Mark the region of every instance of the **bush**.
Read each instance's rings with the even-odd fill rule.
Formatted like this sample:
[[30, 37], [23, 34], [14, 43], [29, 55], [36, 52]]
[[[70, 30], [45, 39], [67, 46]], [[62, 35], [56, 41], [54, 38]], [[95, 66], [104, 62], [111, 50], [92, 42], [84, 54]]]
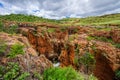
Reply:
[[25, 80], [30, 74], [27, 72], [25, 72], [21, 74], [16, 80]]
[[4, 29], [3, 24], [4, 23], [0, 22], [0, 31], [1, 33]]
[[6, 66], [0, 66], [0, 79], [5, 80], [25, 80], [29, 75], [29, 73], [25, 72], [21, 72], [21, 70], [18, 64], [13, 62], [9, 62]]
[[115, 72], [115, 76], [116, 80], [120, 80], [120, 70], [116, 70]]
[[19, 54], [24, 54], [24, 49], [23, 51], [24, 46], [18, 43], [17, 43], [13, 45], [12, 46], [8, 55], [7, 56], [11, 58], [13, 58], [17, 56]]
[[82, 57], [81, 55], [80, 62], [81, 63], [86, 67], [86, 72], [88, 75], [88, 71], [91, 66], [95, 67], [94, 66], [96, 61], [95, 60], [94, 55], [88, 52], [86, 52]]
[[43, 80], [43, 76], [39, 73], [38, 72], [34, 72], [34, 77], [39, 80]]
[[14, 26], [10, 26], [8, 30], [5, 32], [12, 34], [17, 33], [17, 30], [18, 26], [16, 25], [12, 25]]
[[18, 25], [14, 25], [7, 27], [4, 26], [3, 23], [0, 23], [0, 32], [5, 32], [11, 34], [17, 33], [17, 31]]
[[67, 27], [63, 26], [65, 27], [60, 27], [60, 30], [63, 32], [67, 30]]
[[68, 67], [63, 68], [55, 67], [56, 68], [53, 67], [51, 68], [50, 68], [44, 71], [44, 72], [43, 76], [44, 80], [84, 80], [83, 76], [82, 76], [73, 69], [74, 68]]
[[48, 28], [47, 31], [48, 33], [52, 33], [56, 31], [55, 28]]
[[118, 43], [116, 43], [114, 44], [116, 48], [120, 48], [120, 44]]
[[90, 76], [89, 74], [88, 80], [98, 80], [96, 77], [91, 74]]
[[0, 56], [3, 55], [7, 47], [4, 41], [0, 40]]

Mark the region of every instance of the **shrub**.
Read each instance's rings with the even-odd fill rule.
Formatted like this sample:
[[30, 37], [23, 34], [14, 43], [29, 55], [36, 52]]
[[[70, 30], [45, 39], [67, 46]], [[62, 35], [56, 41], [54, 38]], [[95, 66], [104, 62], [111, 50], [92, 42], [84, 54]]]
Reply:
[[17, 31], [18, 25], [14, 25], [7, 27], [3, 26], [3, 23], [0, 23], [0, 32], [5, 32], [11, 34], [17, 33]]
[[72, 68], [71, 67], [67, 67], [63, 68], [57, 67], [54, 68], [53, 66], [52, 68], [50, 68], [44, 71], [44, 72], [43, 76], [44, 80], [84, 80], [83, 76], [82, 76], [78, 73]]
[[34, 72], [34, 77], [39, 80], [43, 80], [43, 76], [37, 72]]
[[10, 26], [10, 27], [6, 32], [10, 33], [11, 34], [17, 33], [17, 30], [18, 26], [16, 25], [12, 25], [14, 26]]
[[51, 33], [55, 32], [55, 29], [53, 28], [48, 28], [47, 31], [49, 33]]
[[114, 44], [116, 48], [120, 48], [120, 44], [118, 43], [116, 43]]
[[89, 41], [93, 40], [95, 38], [91, 36], [88, 36], [87, 39]]
[[88, 75], [88, 71], [91, 66], [95, 67], [94, 66], [96, 61], [95, 62], [94, 55], [88, 52], [87, 52], [82, 56], [80, 58], [80, 63], [82, 63], [86, 68], [86, 72]]
[[0, 56], [3, 55], [7, 47], [4, 41], [0, 40]]
[[1, 33], [4, 29], [3, 24], [4, 23], [0, 22], [0, 31]]
[[24, 54], [24, 49], [23, 51], [24, 46], [18, 43], [17, 43], [13, 45], [12, 46], [8, 55], [7, 56], [11, 58], [13, 58], [17, 56], [19, 54]]
[[18, 64], [13, 62], [9, 62], [6, 66], [0, 66], [0, 79], [5, 80], [25, 80], [29, 75], [29, 73], [25, 72], [21, 72], [21, 70]]
[[25, 72], [21, 74], [16, 80], [25, 80], [30, 74], [27, 72]]
[[65, 27], [61, 27], [60, 30], [63, 32], [67, 30], [67, 27], [63, 26]]
[[91, 74], [90, 76], [89, 74], [88, 80], [98, 80], [96, 77]]
[[116, 80], [119, 80], [120, 78], [120, 70], [116, 70], [115, 72], [115, 76]]

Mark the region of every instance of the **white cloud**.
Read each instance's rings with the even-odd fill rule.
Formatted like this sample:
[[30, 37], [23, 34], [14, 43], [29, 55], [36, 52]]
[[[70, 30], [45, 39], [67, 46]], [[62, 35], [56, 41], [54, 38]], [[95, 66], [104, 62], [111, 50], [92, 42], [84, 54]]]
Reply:
[[66, 16], [69, 17], [82, 17], [98, 15], [104, 14], [115, 13], [119, 13], [120, 11], [120, 0], [103, 0], [105, 1], [97, 0], [0, 0], [0, 3], [3, 4], [3, 7], [0, 7], [0, 12], [1, 10], [0, 14], [4, 15], [5, 14], [15, 13], [16, 14], [20, 13], [25, 14], [30, 14], [38, 16], [46, 17], [47, 18], [56, 19], [65, 18]]

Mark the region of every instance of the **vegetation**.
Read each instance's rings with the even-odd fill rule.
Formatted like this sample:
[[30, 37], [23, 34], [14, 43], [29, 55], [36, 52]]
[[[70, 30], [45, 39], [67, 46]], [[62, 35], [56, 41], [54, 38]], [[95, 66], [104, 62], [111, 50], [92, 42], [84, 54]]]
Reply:
[[111, 38], [107, 39], [109, 38], [103, 37], [92, 36], [88, 36], [87, 39], [87, 40], [91, 41], [89, 40], [97, 40], [105, 42], [109, 42], [112, 43], [113, 42]]
[[[115, 14], [100, 16], [93, 17], [79, 18], [69, 18], [58, 20], [53, 20], [40, 17], [33, 16], [31, 15], [16, 14], [12, 14], [10, 15], [1, 15], [0, 18], [0, 32], [5, 32], [10, 34], [14, 34], [18, 32], [17, 31], [18, 25], [10, 24], [10, 26], [5, 26], [5, 23], [9, 22], [22, 23], [20, 22], [25, 23], [27, 22], [35, 24], [44, 23], [46, 24], [44, 25], [53, 24], [54, 24], [58, 26], [61, 26], [60, 29], [63, 32], [67, 30], [69, 26], [88, 26], [86, 25], [94, 26], [98, 30], [110, 31], [112, 29], [108, 27], [111, 25], [116, 26], [120, 28], [120, 14]], [[79, 74], [81, 73], [76, 72], [72, 67], [67, 67], [63, 68], [57, 67], [52, 67], [44, 71], [43, 75], [42, 75], [38, 73], [37, 72], [33, 73], [33, 77], [39, 80], [85, 80], [84, 74]], [[18, 64], [14, 63], [8, 63], [6, 66], [0, 65], [0, 79], [5, 80], [25, 80], [30, 74], [26, 72], [22, 72]], [[89, 75], [90, 70], [95, 66], [95, 62], [94, 55], [90, 53], [87, 50], [82, 56], [78, 56], [80, 52], [79, 50], [80, 46], [81, 45], [76, 45], [76, 49], [75, 52], [77, 56], [75, 59], [75, 64], [79, 67], [80, 65], [84, 66], [86, 70], [85, 73], [87, 75]], [[18, 43], [17, 43], [12, 46], [11, 45], [10, 51], [7, 56], [9, 58], [14, 58], [18, 55], [20, 54], [24, 54], [24, 46]], [[118, 43], [112, 42], [114, 41], [110, 38], [93, 36], [89, 36], [88, 35], [87, 40], [97, 40], [111, 43], [111, 44], [117, 48], [120, 48], [120, 44]], [[6, 44], [1, 41], [0, 42], [0, 56], [4, 54], [6, 49]], [[46, 28], [42, 30], [41, 35], [44, 36], [46, 31], [49, 33], [52, 33], [56, 31], [54, 28], [50, 28], [46, 29]], [[69, 41], [71, 41], [79, 37], [78, 34], [74, 34], [69, 35]], [[87, 76], [87, 80], [97, 80], [92, 74], [89, 76]], [[115, 74], [117, 79], [120, 79], [120, 71], [116, 71], [116, 73]], [[73, 31], [73, 33], [77, 33], [78, 31], [76, 27]], [[39, 32], [35, 31], [33, 33], [36, 37], [38, 33]], [[96, 50], [96, 46], [92, 46], [90, 47], [94, 50]], [[67, 45], [65, 45], [65, 48], [67, 49], [70, 47]], [[105, 26], [104, 28], [102, 27]]]
[[23, 51], [24, 46], [18, 43], [17, 43], [13, 45], [12, 46], [8, 55], [6, 55], [10, 58], [13, 58], [17, 56], [19, 54], [24, 54], [24, 49]]
[[87, 40], [91, 41], [89, 40], [97, 40], [110, 43], [117, 48], [120, 48], [120, 44], [119, 43], [115, 43], [111, 38], [101, 37], [93, 36], [89, 36], [88, 35]]
[[52, 33], [56, 31], [56, 29], [54, 28], [48, 28], [47, 31], [48, 33]]
[[1, 66], [0, 64], [0, 79], [5, 80], [25, 80], [29, 75], [29, 73], [25, 72], [21, 72], [21, 70], [18, 64], [13, 62], [8, 62], [7, 66]]
[[87, 51], [84, 55], [83, 53], [83, 57], [82, 55], [79, 60], [80, 60], [80, 64], [81, 62], [86, 68], [86, 72], [88, 75], [90, 68], [91, 68], [95, 66], [95, 62], [96, 62], [94, 58], [94, 55], [88, 52]]
[[3, 23], [1, 21], [0, 24], [0, 32], [4, 31]]
[[44, 76], [44, 80], [84, 80], [84, 79], [80, 74], [79, 76], [79, 72], [78, 74], [74, 69], [70, 67], [62, 68], [54, 67], [56, 68], [53, 67], [51, 68], [50, 68], [46, 70], [45, 71], [43, 75]]
[[34, 77], [39, 80], [43, 80], [43, 76], [37, 72], [34, 72]]
[[12, 14], [8, 15], [1, 15], [0, 18], [1, 21], [5, 20], [6, 21], [10, 21], [23, 22], [46, 22], [55, 23], [59, 23], [59, 21], [45, 18], [35, 16], [31, 15], [17, 14]]
[[17, 25], [13, 25], [11, 26], [5, 27], [1, 21], [0, 23], [0, 32], [5, 32], [11, 34], [17, 33], [17, 30], [18, 26]]
[[100, 16], [94, 16], [96, 17], [92, 16], [94, 17], [79, 18], [66, 18], [59, 21], [64, 24], [64, 23], [69, 24], [70, 24], [73, 25], [71, 24], [78, 25], [83, 25], [87, 26], [85, 25], [99, 26], [109, 26], [111, 24], [112, 25], [116, 25], [116, 23], [119, 27], [120, 25], [120, 17], [119, 19], [120, 15], [119, 13], [117, 14], [112, 14]]
[[44, 18], [31, 15], [17, 14], [4, 15], [0, 15], [0, 22], [3, 21], [9, 21], [24, 22], [30, 22], [43, 23], [47, 23], [59, 25], [64, 27], [67, 26], [78, 26], [82, 25], [84, 26], [88, 25], [100, 27], [101, 26], [118, 25], [116, 26], [120, 27], [120, 15], [119, 13], [117, 14], [112, 14], [100, 16], [91, 17], [81, 18], [67, 18], [59, 20], [56, 20]]
[[88, 80], [98, 80], [96, 77], [91, 74], [88, 78]]
[[115, 74], [116, 80], [119, 80], [120, 78], [120, 70], [116, 70], [118, 71], [115, 71]]
[[120, 49], [120, 43], [115, 43], [114, 45], [115, 47]]
[[1, 40], [0, 41], [0, 56], [4, 55], [4, 53], [7, 47], [5, 42]]

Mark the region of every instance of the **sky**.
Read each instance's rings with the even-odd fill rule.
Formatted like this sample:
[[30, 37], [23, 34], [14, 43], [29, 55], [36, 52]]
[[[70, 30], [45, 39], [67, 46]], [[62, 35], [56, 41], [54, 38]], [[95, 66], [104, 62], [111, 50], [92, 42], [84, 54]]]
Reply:
[[24, 14], [33, 15], [37, 16], [42, 17], [53, 19], [59, 19], [71, 17], [76, 17], [78, 18], [92, 16], [97, 16], [107, 14], [120, 13], [120, 0], [0, 0], [0, 15], [15, 14]]

